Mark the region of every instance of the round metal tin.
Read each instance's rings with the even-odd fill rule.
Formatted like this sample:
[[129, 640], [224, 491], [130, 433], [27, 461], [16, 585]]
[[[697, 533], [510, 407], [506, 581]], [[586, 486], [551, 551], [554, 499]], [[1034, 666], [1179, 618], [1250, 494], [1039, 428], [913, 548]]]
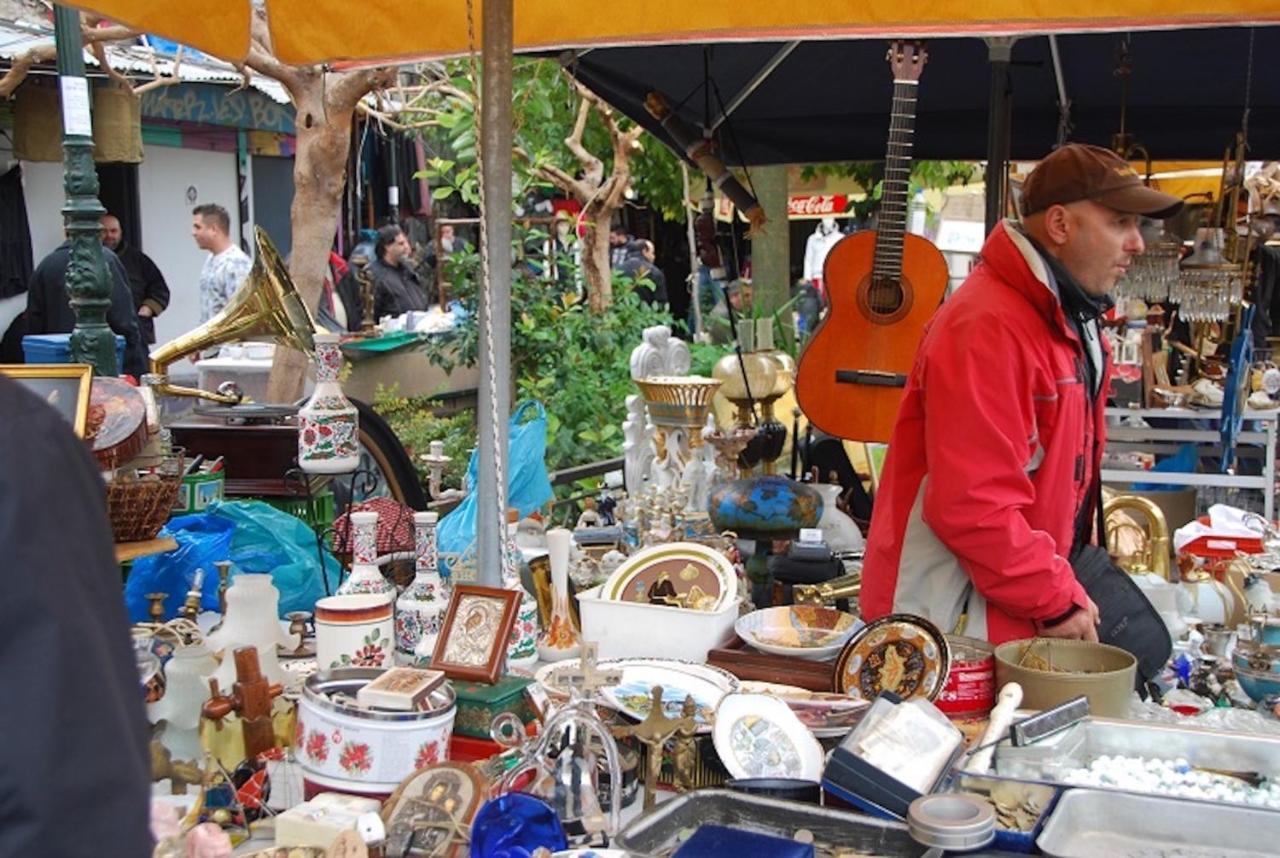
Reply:
[[950, 668], [951, 652], [946, 636], [925, 618], [907, 614], [892, 614], [872, 622], [855, 634], [844, 647], [835, 663], [834, 687], [836, 691], [859, 699], [872, 700], [882, 691], [890, 691], [905, 699], [920, 697], [935, 701], [945, 686]]

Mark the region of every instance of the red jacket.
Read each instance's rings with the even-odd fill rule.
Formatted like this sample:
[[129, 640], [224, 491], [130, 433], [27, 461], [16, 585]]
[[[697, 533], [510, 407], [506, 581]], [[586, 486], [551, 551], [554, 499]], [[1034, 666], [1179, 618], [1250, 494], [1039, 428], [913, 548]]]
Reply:
[[[922, 340], [905, 391], [878, 490], [863, 573], [861, 607], [867, 621], [895, 611], [924, 615], [944, 629], [997, 642], [1035, 636], [1034, 621], [1056, 618], [1087, 599], [1066, 558], [1072, 547], [1076, 514], [1089, 493], [1105, 441], [1105, 389], [1091, 409], [1085, 381], [1083, 344], [1065, 317], [1053, 280], [1037, 251], [1016, 229], [1001, 223], [987, 239], [979, 266], [933, 318]], [[1104, 380], [1110, 357], [1103, 344]]]

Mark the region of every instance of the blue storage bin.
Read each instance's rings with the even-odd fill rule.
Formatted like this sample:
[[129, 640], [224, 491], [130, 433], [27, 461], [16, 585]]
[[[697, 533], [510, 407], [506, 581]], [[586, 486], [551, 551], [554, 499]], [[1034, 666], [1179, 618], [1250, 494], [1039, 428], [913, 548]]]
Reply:
[[[22, 344], [26, 364], [63, 364], [71, 362], [69, 342], [71, 333], [54, 334], [28, 335], [23, 337]], [[123, 336], [117, 334], [115, 335], [118, 370], [123, 371], [125, 340]]]

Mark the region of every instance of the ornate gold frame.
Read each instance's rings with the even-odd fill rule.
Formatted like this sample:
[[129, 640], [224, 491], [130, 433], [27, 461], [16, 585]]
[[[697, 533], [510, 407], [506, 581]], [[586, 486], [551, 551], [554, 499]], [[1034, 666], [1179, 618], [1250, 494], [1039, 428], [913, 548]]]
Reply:
[[[85, 435], [93, 372], [93, 367], [88, 364], [0, 364], [0, 374], [17, 379], [21, 383], [23, 379], [59, 379], [74, 378], [79, 380], [74, 417], [70, 418], [76, 435], [83, 439]], [[59, 409], [61, 414], [65, 409]]]

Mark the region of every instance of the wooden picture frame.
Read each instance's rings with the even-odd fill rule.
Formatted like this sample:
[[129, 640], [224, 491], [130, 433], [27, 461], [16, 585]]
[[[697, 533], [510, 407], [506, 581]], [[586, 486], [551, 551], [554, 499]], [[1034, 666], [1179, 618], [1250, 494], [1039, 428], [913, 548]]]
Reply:
[[71, 425], [77, 436], [84, 440], [85, 435], [94, 367], [88, 364], [0, 364], [0, 373], [16, 380], [60, 413]]
[[443, 671], [448, 678], [494, 684], [503, 670], [507, 646], [515, 623], [521, 595], [514, 590], [461, 584], [455, 586], [430, 664], [430, 668]]

